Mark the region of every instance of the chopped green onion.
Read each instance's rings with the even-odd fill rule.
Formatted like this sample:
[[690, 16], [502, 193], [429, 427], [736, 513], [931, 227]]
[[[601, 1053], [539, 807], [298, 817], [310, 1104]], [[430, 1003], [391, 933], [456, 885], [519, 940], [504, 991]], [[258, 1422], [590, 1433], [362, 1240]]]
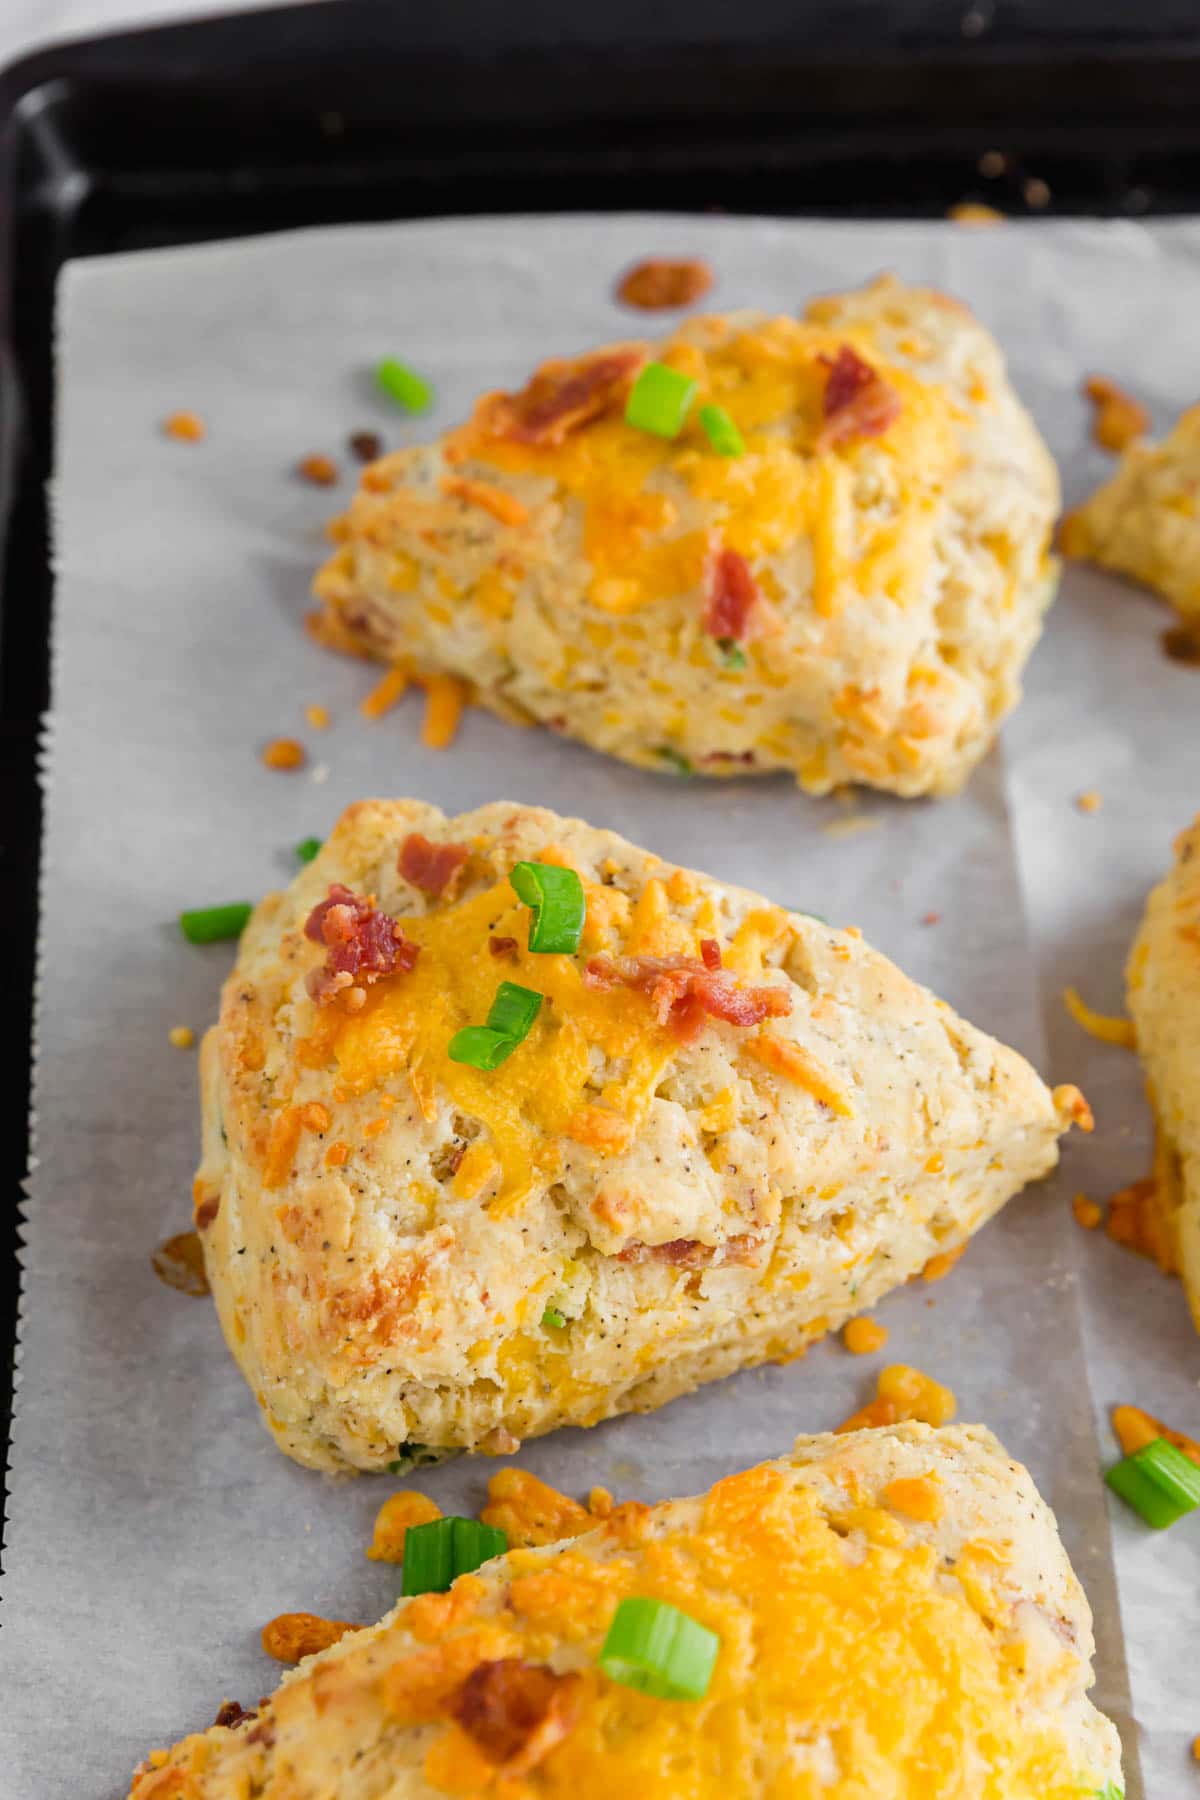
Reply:
[[721, 1641], [718, 1635], [678, 1608], [655, 1599], [642, 1596], [620, 1600], [599, 1656], [599, 1667], [612, 1680], [658, 1698], [681, 1700], [700, 1700], [707, 1692]]
[[744, 454], [745, 445], [737, 426], [726, 410], [719, 406], [711, 404], [702, 407], [697, 416], [712, 448], [721, 456], [735, 457]]
[[557, 1308], [553, 1306], [546, 1306], [541, 1319], [542, 1326], [554, 1329], [563, 1329], [567, 1323], [565, 1315]]
[[748, 665], [748, 659], [744, 651], [735, 639], [724, 637], [716, 640], [722, 661], [727, 668], [734, 669], [745, 669]]
[[423, 1593], [446, 1591], [457, 1577], [475, 1570], [490, 1559], [507, 1551], [509, 1542], [504, 1531], [467, 1518], [450, 1516], [410, 1527], [405, 1535], [401, 1593], [406, 1597]]
[[469, 1026], [459, 1030], [449, 1042], [447, 1053], [452, 1061], [486, 1071], [494, 1070], [514, 1052], [518, 1041], [507, 1034], [487, 1026]]
[[526, 1037], [536, 1018], [543, 1000], [542, 994], [506, 980], [498, 988], [488, 1015], [487, 1026], [492, 1030], [500, 1032], [518, 1044]]
[[179, 924], [184, 936], [193, 944], [204, 944], [237, 938], [244, 928], [253, 910], [251, 903], [234, 903], [209, 908], [180, 912]]
[[1108, 1470], [1105, 1477], [1106, 1483], [1154, 1529], [1164, 1529], [1200, 1506], [1200, 1469], [1165, 1438], [1159, 1438], [1144, 1446]]
[[667, 439], [677, 438], [685, 422], [697, 389], [696, 381], [664, 363], [650, 362], [643, 367], [629, 395], [625, 413], [626, 422], [633, 427]]
[[670, 746], [657, 746], [653, 753], [670, 766], [681, 777], [691, 776], [694, 772], [691, 762], [677, 750]]
[[396, 1474], [407, 1473], [419, 1467], [432, 1466], [461, 1454], [457, 1449], [429, 1446], [418, 1443], [410, 1443], [400, 1447], [398, 1457], [386, 1465], [389, 1473]]
[[1094, 1800], [1125, 1800], [1125, 1790], [1113, 1781], [1109, 1781], [1102, 1790], [1094, 1790]]
[[578, 947], [586, 916], [586, 901], [580, 877], [573, 869], [522, 860], [513, 866], [508, 879], [519, 899], [533, 910], [534, 917], [529, 931], [528, 946], [530, 952], [552, 954], [574, 954]]
[[376, 368], [376, 381], [381, 390], [405, 410], [412, 413], [422, 413], [428, 410], [433, 401], [433, 390], [430, 384], [408, 366], [393, 358], [384, 358]]
[[298, 843], [295, 847], [294, 855], [303, 864], [311, 863], [319, 853], [322, 847], [322, 840], [315, 837], [308, 837]]

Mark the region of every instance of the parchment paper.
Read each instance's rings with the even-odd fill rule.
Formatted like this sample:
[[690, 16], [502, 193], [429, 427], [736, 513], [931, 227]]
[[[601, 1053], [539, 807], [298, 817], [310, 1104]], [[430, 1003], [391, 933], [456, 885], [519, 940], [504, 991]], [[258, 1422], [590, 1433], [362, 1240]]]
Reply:
[[[1104, 1414], [1114, 1400], [1136, 1400], [1195, 1431], [1200, 1353], [1176, 1283], [1072, 1223], [1072, 1192], [1106, 1193], [1147, 1168], [1149, 1135], [1135, 1059], [1084, 1038], [1060, 1011], [1059, 989], [1073, 979], [1096, 1005], [1121, 1008], [1120, 964], [1146, 891], [1165, 865], [1170, 838], [1200, 804], [1200, 678], [1160, 656], [1161, 607], [1115, 582], [1072, 570], [1031, 674], [1026, 704], [963, 798], [938, 804], [804, 799], [785, 780], [718, 785], [651, 776], [473, 712], [449, 754], [421, 748], [417, 698], [373, 726], [356, 713], [373, 672], [318, 650], [300, 628], [325, 517], [349, 490], [348, 458], [339, 495], [299, 483], [289, 471], [311, 449], [341, 454], [348, 431], [373, 426], [394, 446], [455, 420], [483, 386], [518, 382], [537, 359], [642, 328], [610, 300], [614, 274], [641, 253], [703, 252], [719, 272], [715, 304], [783, 308], [886, 267], [962, 294], [995, 330], [1076, 495], [1100, 475], [1077, 385], [1089, 368], [1128, 379], [1168, 417], [1195, 390], [1190, 335], [1200, 308], [1200, 230], [1193, 226], [1007, 226], [1001, 230], [628, 217], [469, 221], [318, 232], [85, 263], [67, 269], [61, 292], [54, 697], [46, 734], [47, 802], [34, 1166], [27, 1209], [24, 1312], [0, 1658], [0, 1792], [9, 1800], [118, 1796], [143, 1751], [207, 1723], [225, 1696], [251, 1703], [279, 1674], [257, 1647], [260, 1625], [285, 1608], [372, 1621], [392, 1602], [398, 1572], [362, 1555], [389, 1480], [332, 1481], [291, 1466], [274, 1447], [220, 1340], [212, 1308], [162, 1287], [148, 1263], [154, 1245], [185, 1225], [196, 1146], [195, 1057], [167, 1046], [172, 1024], [206, 1025], [232, 951], [187, 947], [171, 922], [181, 906], [257, 895], [294, 872], [289, 847], [364, 793], [419, 794], [453, 810], [501, 797], [543, 802], [867, 932], [870, 939], [983, 1026], [1090, 1093], [1101, 1123], [1093, 1141], [1068, 1143], [1061, 1177], [1016, 1199], [942, 1285], [916, 1284], [882, 1304], [889, 1355], [952, 1382], [965, 1420], [984, 1419], [1031, 1468], [1054, 1507], [1098, 1617], [1100, 1701], [1123, 1727], [1131, 1796], [1140, 1792], [1125, 1657], [1152, 1800], [1185, 1792], [1200, 1699], [1200, 1534], [1194, 1523], [1155, 1537], [1105, 1499], [1098, 1470], [1114, 1451]], [[839, 1420], [869, 1392], [877, 1366], [827, 1343], [793, 1366], [743, 1374], [656, 1414], [529, 1444], [524, 1463], [575, 1493], [603, 1481], [623, 1496], [682, 1494]], [[407, 423], [372, 394], [365, 371], [388, 352], [430, 373], [439, 397], [432, 420]], [[465, 1458], [420, 1477], [443, 1506], [473, 1511], [496, 1464]], [[255, 752], [276, 733], [304, 737], [316, 765], [293, 777], [265, 770]], [[196, 408], [210, 429], [199, 447], [166, 440], [158, 422], [175, 408]], [[1071, 803], [1081, 788], [1100, 789], [1103, 810], [1085, 817]], [[333, 729], [309, 731], [301, 708], [326, 703]]]

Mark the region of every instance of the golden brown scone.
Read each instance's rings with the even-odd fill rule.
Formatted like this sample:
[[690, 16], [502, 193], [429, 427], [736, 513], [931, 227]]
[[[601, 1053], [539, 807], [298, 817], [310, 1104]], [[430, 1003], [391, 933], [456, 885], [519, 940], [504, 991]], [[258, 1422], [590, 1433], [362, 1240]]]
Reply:
[[[366, 801], [347, 810], [314, 864], [255, 911], [201, 1057], [205, 1149], [196, 1182], [196, 1215], [224, 1333], [281, 1448], [310, 1467], [383, 1469], [409, 1447], [512, 1449], [514, 1439], [658, 1404], [747, 1364], [790, 1356], [970, 1236], [1019, 1188], [1054, 1165], [1059, 1134], [1086, 1110], [1076, 1089], [1048, 1091], [1020, 1056], [974, 1030], [851, 933], [773, 906], [756, 895], [668, 865], [613, 834], [537, 809], [498, 802], [452, 820], [418, 801]], [[331, 974], [304, 924], [339, 882], [352, 897], [377, 896], [364, 933], [402, 921], [401, 967], [368, 986]], [[529, 918], [507, 879], [517, 860], [569, 863], [582, 877], [588, 916], [577, 956], [530, 953]], [[483, 1022], [504, 979], [546, 996], [528, 1038], [490, 1073], [450, 1061], [446, 1047], [459, 1028]]]
[[[853, 780], [911, 796], [959, 789], [1019, 696], [1019, 679], [1057, 580], [1046, 546], [1059, 503], [1057, 473], [1034, 425], [1010, 389], [999, 347], [963, 305], [887, 277], [860, 291], [811, 302], [803, 320], [750, 313], [690, 319], [665, 342], [616, 345], [570, 362], [547, 362], [519, 395], [487, 394], [469, 421], [431, 446], [401, 450], [366, 468], [348, 512], [330, 527], [338, 547], [317, 578], [318, 636], [382, 659], [466, 679], [479, 702], [506, 716], [537, 721], [645, 768], [687, 765], [708, 776], [785, 769], [813, 793]], [[680, 436], [671, 441], [625, 424], [624, 405], [636, 371], [651, 356], [696, 379], [698, 396]], [[744, 454], [717, 455], [699, 419], [704, 404], [723, 406], [743, 434]]]
[[1193, 1316], [1200, 1331], [1200, 816], [1175, 840], [1175, 863], [1164, 881], [1152, 892], [1127, 968], [1128, 997], [1159, 1135], [1154, 1170], [1156, 1205], [1183, 1281]]
[[1063, 520], [1060, 547], [1066, 556], [1094, 562], [1105, 568], [1126, 575], [1158, 592], [1176, 607], [1185, 620], [1200, 625], [1200, 405], [1185, 411], [1171, 433], [1161, 443], [1134, 442], [1124, 453], [1113, 477]]
[[[444, 1593], [403, 1601], [381, 1622], [301, 1665], [255, 1717], [233, 1729], [216, 1727], [148, 1757], [133, 1785], [135, 1800], [433, 1800], [442, 1793], [597, 1800], [623, 1792], [653, 1800], [842, 1800], [1075, 1800], [1120, 1794], [1120, 1748], [1115, 1728], [1088, 1700], [1093, 1648], [1091, 1614], [1047, 1508], [1028, 1475], [983, 1428], [910, 1426], [799, 1439], [792, 1455], [725, 1479], [700, 1499], [620, 1507], [602, 1527], [563, 1544], [509, 1551]], [[721, 1638], [707, 1695], [693, 1702], [650, 1697], [611, 1680], [598, 1665], [601, 1646], [619, 1601], [646, 1594], [685, 1611]]]

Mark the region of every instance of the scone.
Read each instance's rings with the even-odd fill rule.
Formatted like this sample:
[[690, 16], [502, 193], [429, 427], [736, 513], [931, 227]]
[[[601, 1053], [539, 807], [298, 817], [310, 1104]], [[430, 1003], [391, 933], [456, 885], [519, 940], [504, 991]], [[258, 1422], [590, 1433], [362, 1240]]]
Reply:
[[1113, 477], [1063, 520], [1061, 543], [1063, 553], [1125, 575], [1157, 591], [1177, 608], [1184, 620], [1200, 626], [1200, 405], [1185, 411], [1170, 434], [1160, 443], [1134, 442], [1125, 450]]
[[[543, 1548], [510, 1550], [443, 1592], [401, 1601], [383, 1621], [303, 1663], [259, 1710], [235, 1728], [216, 1727], [148, 1757], [132, 1784], [134, 1800], [242, 1800], [251, 1794], [299, 1800], [432, 1800], [443, 1793], [609, 1800], [614, 1793], [663, 1800], [862, 1800], [1116, 1800], [1122, 1778], [1117, 1730], [1088, 1700], [1093, 1646], [1091, 1611], [1033, 1481], [983, 1427], [904, 1427], [799, 1439], [792, 1455], [722, 1480], [701, 1498], [619, 1508], [599, 1530]], [[619, 1604], [644, 1595], [679, 1610], [720, 1639], [704, 1697], [680, 1700], [634, 1690], [606, 1660], [602, 1646]]]
[[1181, 1275], [1196, 1325], [1200, 1331], [1200, 816], [1176, 840], [1174, 865], [1164, 881], [1151, 893], [1127, 969], [1128, 996], [1158, 1133], [1154, 1172], [1156, 1210]]
[[[201, 1057], [205, 1150], [195, 1186], [196, 1218], [225, 1336], [281, 1448], [313, 1468], [382, 1470], [412, 1448], [510, 1450], [524, 1436], [653, 1406], [748, 1364], [798, 1355], [806, 1344], [960, 1244], [1020, 1188], [1055, 1164], [1059, 1134], [1087, 1109], [1075, 1088], [1049, 1092], [1021, 1057], [968, 1026], [858, 937], [662, 861], [613, 834], [541, 810], [498, 802], [454, 819], [415, 801], [366, 801], [347, 810], [315, 862], [254, 912]], [[576, 952], [530, 949], [534, 913], [513, 888], [517, 863], [533, 864], [579, 890]], [[460, 1032], [484, 1053], [501, 984], [530, 998], [538, 1016], [497, 1067], [455, 1060]]]
[[[1057, 580], [1047, 546], [1059, 499], [1056, 470], [1035, 426], [1010, 389], [999, 347], [963, 305], [885, 277], [863, 290], [810, 303], [803, 321], [754, 313], [692, 318], [664, 343], [630, 342], [542, 366], [519, 393], [483, 396], [469, 421], [429, 447], [400, 450], [367, 467], [348, 512], [330, 528], [338, 547], [316, 580], [318, 636], [414, 670], [462, 677], [477, 700], [502, 715], [543, 724], [639, 766], [720, 775], [786, 770], [815, 794], [854, 781], [912, 796], [960, 789], [1019, 695], [1019, 679]], [[694, 404], [674, 439], [633, 427], [623, 416], [632, 384], [651, 358], [696, 381]], [[716, 433], [729, 455], [713, 447], [703, 422], [706, 406], [722, 408], [744, 444]]]

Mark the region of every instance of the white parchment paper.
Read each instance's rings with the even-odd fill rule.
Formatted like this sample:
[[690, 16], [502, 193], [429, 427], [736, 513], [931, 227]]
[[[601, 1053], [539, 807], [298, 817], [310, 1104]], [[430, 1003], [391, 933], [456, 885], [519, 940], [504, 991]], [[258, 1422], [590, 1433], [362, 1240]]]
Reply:
[[[260, 1625], [284, 1608], [373, 1620], [392, 1602], [397, 1572], [362, 1555], [389, 1480], [332, 1481], [291, 1466], [272, 1445], [222, 1345], [211, 1307], [162, 1287], [148, 1263], [156, 1242], [187, 1225], [196, 1144], [195, 1058], [167, 1047], [168, 1027], [209, 1022], [231, 949], [186, 946], [171, 921], [181, 906], [257, 895], [294, 872], [290, 848], [363, 794], [418, 794], [454, 811], [500, 797], [545, 803], [844, 923], [849, 922], [973, 1019], [1089, 1093], [1100, 1119], [1094, 1140], [1069, 1142], [1060, 1178], [1015, 1200], [942, 1285], [914, 1285], [883, 1303], [889, 1351], [953, 1383], [963, 1419], [987, 1421], [1031, 1467], [1054, 1508], [1098, 1616], [1098, 1699], [1121, 1724], [1134, 1796], [1139, 1748], [1151, 1800], [1189, 1791], [1188, 1740], [1200, 1727], [1200, 1528], [1152, 1535], [1104, 1497], [1098, 1470], [1113, 1453], [1106, 1408], [1137, 1400], [1186, 1428], [1200, 1428], [1200, 1350], [1176, 1283], [1071, 1221], [1072, 1192], [1106, 1193], [1147, 1168], [1150, 1141], [1135, 1058], [1086, 1039], [1061, 1012], [1059, 989], [1074, 980], [1095, 1004], [1121, 1009], [1121, 965], [1143, 898], [1200, 798], [1200, 677], [1160, 655], [1161, 607], [1117, 582], [1072, 569], [1005, 742], [956, 802], [811, 801], [782, 780], [681, 784], [473, 713], [449, 754], [422, 749], [416, 697], [373, 726], [356, 713], [373, 672], [318, 650], [300, 628], [324, 520], [340, 496], [296, 481], [293, 464], [367, 426], [395, 445], [454, 421], [482, 387], [520, 381], [537, 359], [643, 329], [610, 300], [614, 274], [641, 253], [705, 253], [718, 271], [715, 304], [794, 309], [811, 291], [860, 281], [885, 266], [963, 295], [998, 334], [1075, 496], [1101, 475], [1077, 389], [1086, 369], [1124, 377], [1157, 405], [1160, 425], [1196, 390], [1191, 334], [1200, 309], [1200, 228], [1016, 224], [1000, 230], [624, 217], [444, 222], [300, 234], [72, 265], [61, 289], [54, 692], [49, 724], [35, 1166], [27, 1206], [24, 1312], [0, 1647], [0, 1792], [5, 1800], [111, 1800], [144, 1750], [207, 1723], [225, 1696], [252, 1703], [278, 1676], [257, 1645]], [[654, 1415], [531, 1443], [521, 1460], [572, 1492], [603, 1481], [624, 1497], [684, 1493], [836, 1422], [867, 1395], [877, 1366], [826, 1343], [792, 1366], [745, 1373]], [[439, 398], [431, 421], [407, 423], [371, 392], [368, 368], [391, 352], [431, 375]], [[421, 1478], [443, 1506], [474, 1511], [495, 1464], [463, 1458]], [[277, 733], [305, 738], [314, 763], [298, 776], [266, 771], [255, 752]], [[210, 432], [199, 447], [166, 440], [158, 422], [177, 407], [200, 411]], [[1071, 803], [1084, 787], [1101, 791], [1103, 810], [1085, 817]], [[332, 729], [308, 730], [304, 704], [329, 706]]]

